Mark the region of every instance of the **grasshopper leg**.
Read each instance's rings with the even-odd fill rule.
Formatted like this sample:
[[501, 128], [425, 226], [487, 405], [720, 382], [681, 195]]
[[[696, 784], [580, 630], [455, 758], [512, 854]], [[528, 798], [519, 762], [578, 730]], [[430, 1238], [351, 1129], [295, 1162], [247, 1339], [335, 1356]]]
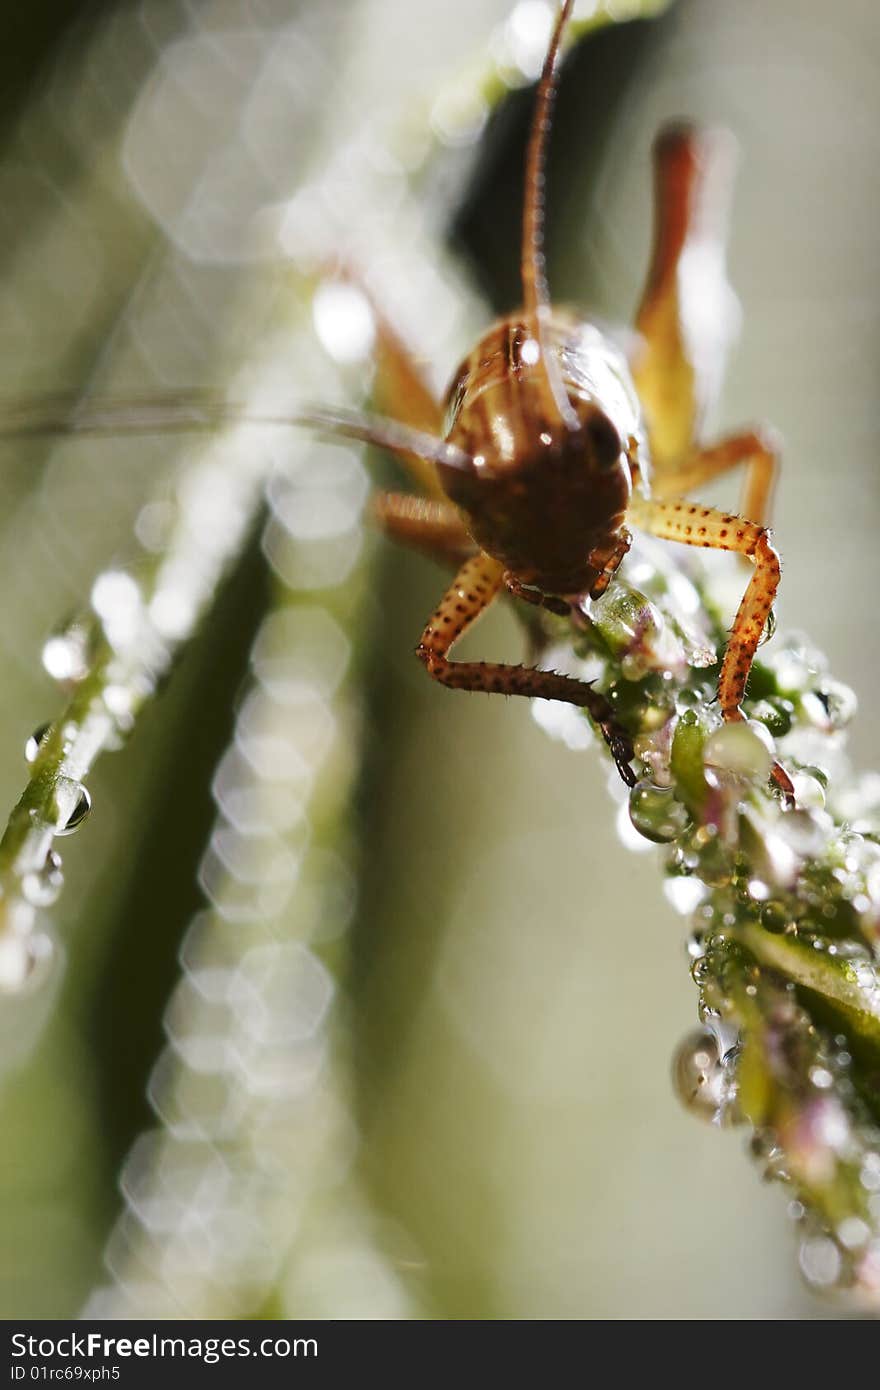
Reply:
[[704, 130], [682, 123], [665, 127], [654, 146], [655, 220], [652, 259], [635, 323], [643, 343], [633, 363], [634, 381], [647, 416], [654, 469], [653, 490], [660, 498], [674, 498], [739, 465], [746, 464], [747, 472], [741, 506], [744, 515], [766, 525], [779, 464], [779, 443], [767, 430], [742, 430], [705, 449], [698, 446], [703, 420], [719, 386], [732, 296], [724, 270], [727, 212], [734, 160], [733, 140], [724, 131]]
[[561, 701], [585, 708], [599, 727], [609, 747], [621, 777], [630, 786], [635, 784], [635, 776], [629, 764], [634, 755], [631, 739], [617, 723], [607, 700], [589, 684], [559, 673], [524, 666], [495, 663], [454, 661], [448, 656], [455, 644], [490, 605], [504, 586], [504, 567], [482, 552], [465, 561], [425, 628], [417, 652], [431, 677], [450, 688]]
[[[365, 277], [350, 265], [335, 265], [329, 268], [330, 276], [355, 287], [363, 294], [369, 305], [375, 328], [373, 396], [378, 409], [389, 413], [400, 423], [432, 435], [442, 435], [443, 407], [428, 381], [418, 356], [405, 341], [379, 304]], [[416, 455], [408, 455], [404, 462], [411, 478], [421, 492], [438, 499], [445, 497], [434, 464]]]
[[396, 541], [442, 563], [460, 564], [467, 555], [474, 550], [474, 545], [454, 504], [414, 494], [384, 492], [377, 495], [372, 502], [373, 517], [382, 530]]
[[780, 467], [780, 449], [778, 439], [772, 431], [763, 428], [741, 431], [726, 437], [713, 446], [695, 450], [677, 467], [668, 469], [654, 479], [654, 490], [661, 498], [680, 496], [738, 466], [745, 465], [746, 469], [741, 505], [742, 514], [763, 525], [768, 524], [771, 512], [772, 498]]
[[734, 166], [734, 142], [726, 132], [679, 123], [664, 127], [654, 145], [655, 207], [653, 249], [646, 284], [635, 320], [641, 343], [632, 365], [635, 384], [646, 414], [657, 487], [667, 472], [674, 472], [691, 453], [701, 435], [704, 418], [718, 391], [735, 309], [733, 295], [726, 278], [724, 262], [728, 206]]
[[600, 551], [594, 551], [590, 556], [590, 562], [597, 571], [597, 577], [589, 591], [590, 598], [597, 599], [606, 591], [611, 580], [631, 547], [632, 539], [628, 530], [622, 528], [616, 537], [612, 546]]
[[572, 607], [569, 602], [556, 596], [545, 594], [539, 590], [524, 584], [512, 572], [505, 572], [503, 576], [504, 585], [511, 595], [535, 607], [542, 608], [559, 616], [570, 617]]
[[[722, 716], [728, 722], [744, 720], [741, 707], [751, 666], [777, 592], [780, 576], [780, 562], [767, 528], [719, 510], [683, 501], [660, 501], [635, 495], [631, 504], [632, 520], [642, 529], [658, 537], [700, 547], [734, 551], [748, 559], [754, 568], [734, 620], [719, 675], [718, 698]], [[793, 785], [781, 765], [776, 762], [771, 776], [789, 798], [793, 798]]]

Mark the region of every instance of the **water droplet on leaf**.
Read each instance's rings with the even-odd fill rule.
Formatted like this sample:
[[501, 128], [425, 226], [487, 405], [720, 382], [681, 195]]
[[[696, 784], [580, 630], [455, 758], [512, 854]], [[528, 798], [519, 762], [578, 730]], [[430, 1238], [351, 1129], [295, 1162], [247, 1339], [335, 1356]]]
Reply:
[[59, 896], [63, 885], [62, 861], [57, 852], [50, 849], [41, 869], [26, 873], [22, 880], [22, 892], [27, 901], [38, 908], [52, 906]]
[[76, 683], [83, 679], [88, 671], [92, 654], [93, 631], [89, 623], [78, 617], [67, 622], [47, 638], [42, 650], [42, 663], [47, 673], [55, 680], [63, 684]]
[[706, 894], [706, 888], [699, 880], [692, 877], [670, 877], [665, 880], [663, 886], [664, 895], [676, 911], [684, 915], [689, 915], [695, 911], [702, 901]]
[[757, 701], [751, 709], [753, 719], [762, 723], [768, 730], [774, 739], [785, 736], [791, 730], [794, 707], [792, 702], [782, 697], [774, 697]]
[[792, 922], [792, 912], [786, 903], [781, 900], [770, 900], [763, 905], [761, 912], [761, 924], [764, 929], [774, 934], [784, 934], [787, 928]]
[[691, 961], [695, 961], [701, 958], [705, 953], [705, 933], [700, 930], [695, 930], [688, 937], [686, 943], [686, 952], [688, 957]]
[[629, 799], [629, 815], [633, 826], [641, 835], [655, 843], [667, 843], [677, 838], [688, 826], [689, 816], [686, 808], [676, 797], [672, 788], [659, 787], [649, 781], [641, 781], [632, 789]]
[[803, 811], [824, 809], [825, 803], [825, 791], [820, 780], [809, 773], [804, 771], [796, 771], [792, 777], [796, 806]]
[[78, 796], [73, 808], [63, 825], [56, 826], [55, 834], [59, 836], [74, 834], [86, 819], [91, 810], [92, 803], [90, 794], [85, 786], [78, 784]]
[[94, 582], [91, 593], [91, 603], [94, 611], [101, 620], [107, 639], [116, 650], [128, 650], [138, 639], [142, 631], [144, 614], [141, 590], [136, 580], [124, 570], [108, 570], [99, 575]]
[[33, 764], [38, 757], [43, 740], [51, 728], [51, 723], [47, 722], [37, 727], [26, 741], [24, 748], [24, 759], [29, 764]]
[[835, 1285], [840, 1278], [842, 1267], [841, 1255], [836, 1243], [827, 1236], [816, 1236], [804, 1241], [800, 1247], [799, 1258], [801, 1269], [808, 1282], [818, 1287], [826, 1288]]
[[715, 1123], [725, 1101], [728, 1084], [714, 1035], [708, 1029], [695, 1029], [684, 1038], [677, 1049], [673, 1059], [672, 1076], [675, 1093], [686, 1110], [704, 1120]]
[[704, 759], [706, 766], [724, 772], [758, 781], [768, 778], [774, 754], [772, 739], [764, 724], [743, 722], [725, 723], [707, 738], [704, 748]]
[[857, 712], [858, 704], [856, 695], [851, 688], [842, 683], [825, 677], [816, 688], [805, 693], [800, 701], [804, 714], [815, 727], [830, 731], [845, 728], [852, 720]]

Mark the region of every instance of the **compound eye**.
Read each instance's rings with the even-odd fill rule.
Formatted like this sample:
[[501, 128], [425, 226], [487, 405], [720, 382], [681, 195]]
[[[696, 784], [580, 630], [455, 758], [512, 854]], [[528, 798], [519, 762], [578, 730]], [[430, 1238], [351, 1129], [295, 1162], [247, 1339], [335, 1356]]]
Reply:
[[623, 448], [622, 441], [615, 427], [604, 413], [598, 412], [586, 423], [586, 431], [593, 458], [600, 468], [611, 468], [617, 463]]

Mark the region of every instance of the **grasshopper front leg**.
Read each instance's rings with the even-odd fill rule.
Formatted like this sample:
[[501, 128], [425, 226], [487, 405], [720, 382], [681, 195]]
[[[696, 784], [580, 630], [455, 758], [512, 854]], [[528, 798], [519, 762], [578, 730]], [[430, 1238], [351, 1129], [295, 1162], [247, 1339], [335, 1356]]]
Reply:
[[600, 729], [622, 778], [630, 786], [635, 785], [636, 778], [630, 765], [634, 752], [629, 736], [619, 725], [607, 700], [589, 684], [559, 673], [520, 665], [479, 662], [455, 662], [449, 656], [453, 646], [494, 600], [504, 585], [504, 566], [486, 554], [480, 553], [465, 562], [423, 631], [417, 654], [433, 679], [450, 688], [561, 701], [586, 709]]
[[443, 563], [460, 564], [467, 555], [474, 550], [474, 543], [468, 534], [458, 510], [451, 502], [441, 501], [415, 494], [385, 492], [377, 495], [373, 500], [372, 511], [374, 519], [384, 532], [397, 542]]

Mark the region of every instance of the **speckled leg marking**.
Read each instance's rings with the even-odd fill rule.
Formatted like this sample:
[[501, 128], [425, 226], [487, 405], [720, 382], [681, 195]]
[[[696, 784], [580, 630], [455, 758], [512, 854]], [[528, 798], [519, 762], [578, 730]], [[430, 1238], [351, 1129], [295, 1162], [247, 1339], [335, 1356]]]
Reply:
[[465, 528], [458, 510], [453, 504], [410, 494], [382, 493], [374, 498], [372, 505], [373, 516], [380, 527], [395, 540], [444, 563], [454, 562], [457, 566], [474, 548], [474, 544]]
[[[690, 545], [738, 552], [753, 563], [754, 569], [732, 626], [719, 677], [718, 698], [722, 716], [728, 722], [745, 719], [740, 707], [744, 695], [750, 669], [777, 591], [780, 577], [780, 563], [767, 529], [736, 516], [685, 501], [664, 502], [634, 497], [631, 506], [632, 520], [641, 528], [656, 536]], [[793, 801], [793, 786], [781, 764], [775, 763], [772, 772], [773, 779], [789, 799]]]
[[585, 708], [598, 725], [611, 751], [621, 776], [628, 785], [634, 785], [636, 780], [629, 763], [634, 755], [630, 738], [616, 723], [608, 702], [588, 684], [558, 673], [516, 665], [476, 662], [453, 662], [447, 658], [453, 645], [494, 600], [503, 585], [504, 571], [500, 563], [482, 553], [466, 561], [424, 630], [417, 652], [432, 677], [450, 688], [558, 700]]
[[780, 575], [779, 557], [771, 545], [767, 529], [736, 516], [685, 501], [665, 502], [634, 497], [631, 507], [632, 520], [644, 530], [661, 538], [696, 546], [737, 552], [752, 560], [754, 570], [735, 618], [721, 668], [718, 695], [722, 716], [729, 721], [743, 718], [740, 708], [753, 658], [762, 635], [777, 591]]
[[660, 497], [676, 496], [689, 492], [715, 477], [740, 465], [746, 465], [746, 473], [741, 503], [742, 514], [763, 525], [769, 522], [773, 493], [780, 465], [779, 441], [770, 430], [763, 429], [738, 432], [707, 448], [697, 450], [676, 469], [667, 471], [655, 478], [653, 490]]

